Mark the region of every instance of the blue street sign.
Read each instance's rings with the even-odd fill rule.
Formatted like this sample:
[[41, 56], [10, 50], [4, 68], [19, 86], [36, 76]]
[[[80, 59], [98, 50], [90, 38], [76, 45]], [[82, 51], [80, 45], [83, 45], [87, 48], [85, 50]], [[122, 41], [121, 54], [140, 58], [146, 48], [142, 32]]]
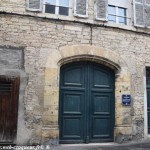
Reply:
[[131, 103], [131, 95], [125, 94], [123, 94], [122, 97], [122, 104], [126, 106], [129, 106]]

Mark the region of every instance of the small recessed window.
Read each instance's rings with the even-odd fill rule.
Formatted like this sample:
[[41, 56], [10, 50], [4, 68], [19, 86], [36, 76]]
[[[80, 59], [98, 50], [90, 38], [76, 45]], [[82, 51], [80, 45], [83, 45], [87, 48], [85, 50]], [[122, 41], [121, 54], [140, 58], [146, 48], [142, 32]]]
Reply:
[[108, 8], [108, 20], [111, 22], [113, 22], [126, 25], [127, 23], [127, 13], [126, 15], [127, 11], [126, 13], [126, 8], [117, 7], [115, 6], [109, 5]]
[[69, 16], [69, 8], [70, 10], [69, 5], [69, 0], [45, 0], [45, 4], [44, 2], [45, 8], [44, 6], [45, 10], [45, 13], [55, 14], [60, 15]]

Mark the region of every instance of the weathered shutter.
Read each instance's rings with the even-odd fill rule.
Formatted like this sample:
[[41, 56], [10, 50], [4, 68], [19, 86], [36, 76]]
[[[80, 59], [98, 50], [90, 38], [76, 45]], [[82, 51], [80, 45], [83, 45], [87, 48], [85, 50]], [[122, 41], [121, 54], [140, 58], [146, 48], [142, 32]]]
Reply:
[[27, 0], [27, 9], [31, 11], [42, 11], [42, 0]]
[[134, 24], [135, 26], [144, 27], [145, 25], [144, 9], [144, 2], [143, 1], [145, 0], [134, 0]]
[[75, 16], [84, 17], [88, 17], [88, 0], [75, 0], [75, 4], [74, 13]]
[[107, 20], [107, 14], [108, 0], [96, 0], [95, 7], [96, 19], [99, 20]]
[[0, 74], [0, 142], [3, 143], [15, 144], [15, 141], [17, 132], [17, 128], [18, 112], [18, 107], [19, 93], [20, 79], [19, 77], [5, 76], [1, 76]]
[[145, 21], [146, 27], [150, 28], [150, 0], [145, 0]]

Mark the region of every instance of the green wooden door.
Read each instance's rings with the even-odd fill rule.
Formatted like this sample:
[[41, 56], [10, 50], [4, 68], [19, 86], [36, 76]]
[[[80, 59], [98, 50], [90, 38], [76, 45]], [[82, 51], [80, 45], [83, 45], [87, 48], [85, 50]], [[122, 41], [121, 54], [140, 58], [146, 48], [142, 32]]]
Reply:
[[115, 104], [114, 95], [114, 72], [110, 69], [104, 67], [95, 63], [87, 62], [76, 62], [74, 63], [68, 64], [61, 67], [60, 82], [60, 103], [59, 116], [60, 138], [60, 143], [87, 143], [92, 142], [109, 141], [113, 141], [114, 125], [114, 102]]
[[147, 91], [147, 109], [148, 123], [148, 134], [150, 134], [150, 69], [147, 69], [146, 72], [146, 77]]

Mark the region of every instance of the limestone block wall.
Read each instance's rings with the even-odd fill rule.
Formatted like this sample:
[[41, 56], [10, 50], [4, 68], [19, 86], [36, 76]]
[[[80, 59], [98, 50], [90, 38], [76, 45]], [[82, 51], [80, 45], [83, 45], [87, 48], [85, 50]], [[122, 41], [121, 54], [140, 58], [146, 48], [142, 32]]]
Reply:
[[[150, 66], [150, 44], [149, 46], [150, 40], [149, 34], [146, 34], [108, 27], [99, 27], [76, 23], [72, 23], [65, 21], [54, 21], [42, 18], [31, 17], [5, 14], [0, 14], [0, 46], [15, 47], [15, 48], [22, 47], [24, 54], [24, 64], [25, 72], [28, 76], [28, 78], [23, 101], [24, 115], [22, 116], [25, 120], [20, 122], [24, 125], [21, 131], [18, 129], [18, 135], [25, 135], [24, 137], [18, 136], [17, 139], [17, 144], [40, 144], [42, 143], [57, 144], [59, 140], [58, 109], [59, 111], [59, 76], [60, 66], [71, 61], [87, 60], [91, 61], [95, 61], [104, 65], [114, 68], [116, 72], [115, 95], [116, 108], [115, 109], [116, 114], [115, 125], [115, 141], [122, 143], [130, 141], [141, 140], [143, 139], [146, 128], [144, 128], [145, 124], [144, 122], [146, 118], [144, 112], [144, 92], [145, 87], [144, 72], [146, 66]], [[132, 98], [132, 105], [128, 107], [122, 106], [121, 101], [121, 94], [131, 94]], [[30, 133], [29, 135], [23, 134], [27, 129]]]

